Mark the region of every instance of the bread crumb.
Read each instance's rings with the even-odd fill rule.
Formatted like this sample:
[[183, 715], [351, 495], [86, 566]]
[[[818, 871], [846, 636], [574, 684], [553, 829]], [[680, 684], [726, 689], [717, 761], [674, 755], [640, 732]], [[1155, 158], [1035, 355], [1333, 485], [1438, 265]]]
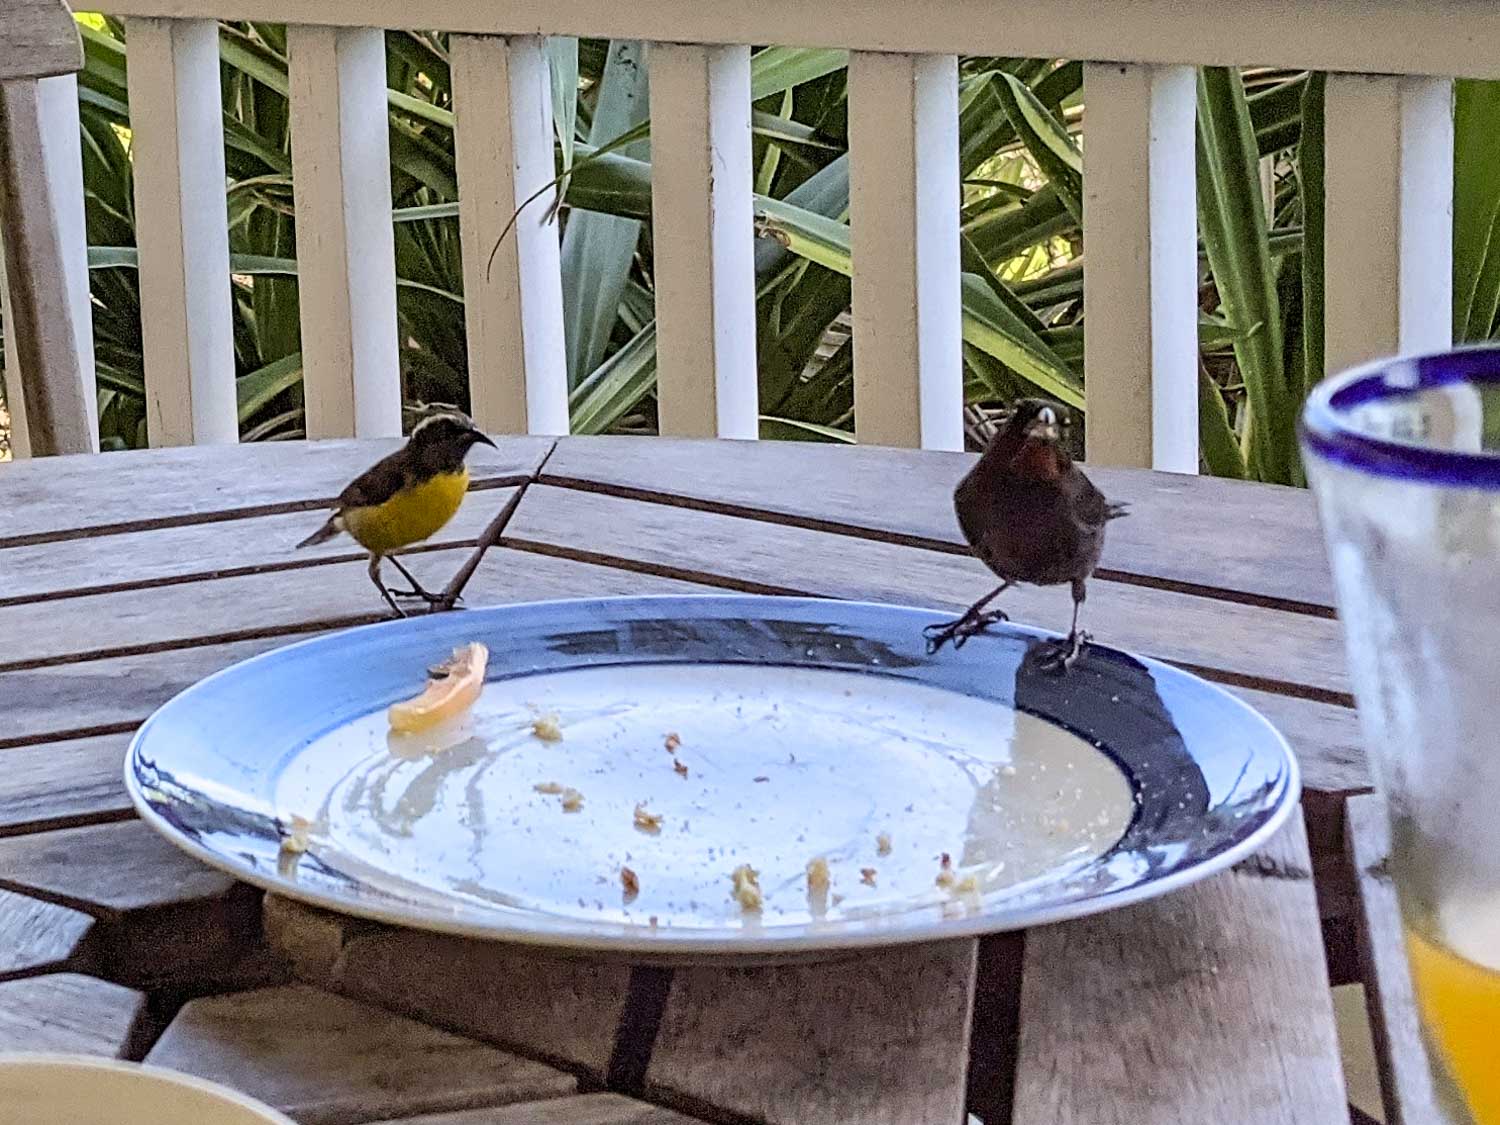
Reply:
[[681, 744], [681, 739], [677, 732], [669, 732], [666, 736], [664, 742], [665, 749], [670, 753], [675, 753]]
[[753, 783], [765, 783], [769, 781], [769, 776], [757, 776], [753, 778]]
[[632, 900], [638, 895], [640, 888], [639, 879], [634, 871], [629, 866], [622, 866], [620, 870], [620, 877], [626, 903]]
[[674, 771], [679, 775], [685, 778], [689, 776], [689, 769], [684, 762], [679, 759], [674, 759], [673, 764]]
[[876, 886], [877, 869], [870, 867], [861, 868], [861, 883], [872, 887]]
[[953, 870], [951, 856], [945, 852], [941, 854], [940, 865], [940, 870], [935, 880], [937, 885], [946, 889], [953, 889], [957, 883], [957, 878]]
[[279, 850], [287, 855], [300, 855], [306, 852], [310, 842], [309, 837], [313, 826], [311, 821], [297, 814], [291, 814], [285, 824], [280, 826], [282, 837]]
[[581, 810], [583, 803], [583, 795], [577, 789], [569, 787], [563, 789], [561, 795], [561, 806], [564, 812], [572, 813]]
[[819, 856], [812, 859], [806, 865], [807, 886], [810, 893], [815, 894], [820, 894], [827, 891], [830, 885], [830, 873], [828, 863], [824, 857]]
[[642, 804], [636, 804], [634, 811], [634, 825], [637, 829], [654, 834], [659, 833], [662, 825], [662, 815], [652, 813]]
[[745, 912], [759, 912], [763, 905], [763, 896], [758, 880], [759, 873], [748, 864], [742, 864], [732, 871], [733, 896]]
[[563, 738], [563, 734], [559, 724], [559, 718], [554, 712], [537, 717], [533, 722], [531, 727], [533, 735], [540, 740], [546, 742], [560, 742]]
[[553, 781], [548, 781], [534, 785], [533, 788], [535, 792], [546, 795], [558, 795], [564, 792], [564, 788], [560, 783]]
[[892, 849], [892, 841], [889, 832], [882, 832], [876, 837], [877, 854], [881, 856], [885, 856], [890, 854]]

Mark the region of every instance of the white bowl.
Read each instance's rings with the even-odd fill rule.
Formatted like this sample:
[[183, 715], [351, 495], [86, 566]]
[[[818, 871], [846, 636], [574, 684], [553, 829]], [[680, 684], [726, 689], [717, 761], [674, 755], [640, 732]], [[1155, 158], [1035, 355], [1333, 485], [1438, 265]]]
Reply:
[[0, 1054], [0, 1125], [295, 1125], [288, 1117], [229, 1088], [189, 1075], [130, 1062], [62, 1054]]

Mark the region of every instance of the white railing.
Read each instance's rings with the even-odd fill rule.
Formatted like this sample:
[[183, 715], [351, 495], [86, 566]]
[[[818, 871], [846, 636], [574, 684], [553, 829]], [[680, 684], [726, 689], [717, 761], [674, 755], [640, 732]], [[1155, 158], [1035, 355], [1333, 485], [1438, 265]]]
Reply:
[[[1090, 460], [1190, 472], [1198, 468], [1194, 65], [1270, 64], [1327, 71], [1326, 357], [1330, 369], [1378, 354], [1442, 345], [1450, 341], [1452, 76], [1500, 77], [1500, 4], [1479, 0], [862, 0], [564, 0], [106, 0], [98, 7], [129, 20], [129, 66], [150, 436], [157, 445], [235, 440], [217, 18], [288, 22], [295, 202], [309, 436], [392, 435], [400, 426], [383, 27], [450, 30], [472, 403], [479, 421], [494, 430], [567, 431], [558, 236], [543, 202], [531, 204], [491, 264], [490, 251], [515, 208], [554, 175], [544, 35], [594, 36], [652, 42], [653, 207], [668, 220], [655, 229], [661, 430], [675, 435], [753, 437], [757, 428], [748, 43], [849, 48], [855, 431], [866, 442], [953, 449], [961, 444], [956, 58], [959, 53], [1083, 59], [1090, 130], [1085, 139], [1086, 355]], [[60, 96], [47, 102], [56, 134], [77, 133], [76, 104]], [[82, 261], [81, 225], [66, 228]], [[82, 199], [75, 178], [60, 193]]]

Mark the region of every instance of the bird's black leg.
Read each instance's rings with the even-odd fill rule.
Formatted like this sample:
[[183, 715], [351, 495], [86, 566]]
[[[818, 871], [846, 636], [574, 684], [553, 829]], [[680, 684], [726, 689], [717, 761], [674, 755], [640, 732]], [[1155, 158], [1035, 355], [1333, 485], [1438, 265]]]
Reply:
[[984, 608], [1013, 584], [1005, 580], [1001, 585], [974, 603], [957, 619], [948, 623], [937, 623], [923, 629], [929, 655], [935, 654], [950, 640], [956, 650], [963, 647], [969, 637], [983, 631], [991, 624], [1008, 620], [1007, 614], [998, 610], [985, 612]]
[[390, 591], [385, 585], [381, 577], [380, 570], [382, 556], [375, 554], [371, 554], [369, 563], [368, 572], [371, 580], [380, 592], [382, 597], [397, 617], [403, 618], [407, 616], [405, 612], [398, 604]]
[[413, 586], [410, 590], [391, 589], [390, 593], [397, 597], [411, 597], [420, 598], [430, 606], [445, 605], [450, 604], [448, 598], [440, 594], [434, 594], [424, 589], [406, 567], [393, 555], [388, 559]]
[[1091, 638], [1088, 633], [1078, 628], [1079, 611], [1086, 597], [1085, 581], [1076, 580], [1072, 583], [1073, 603], [1073, 614], [1069, 633], [1066, 639], [1053, 646], [1050, 651], [1041, 657], [1040, 666], [1044, 671], [1060, 674], [1066, 671], [1076, 661]]

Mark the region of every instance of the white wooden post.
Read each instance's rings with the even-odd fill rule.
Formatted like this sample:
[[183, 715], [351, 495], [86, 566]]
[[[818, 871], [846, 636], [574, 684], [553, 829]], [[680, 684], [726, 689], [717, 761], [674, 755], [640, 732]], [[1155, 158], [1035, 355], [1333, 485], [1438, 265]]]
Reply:
[[848, 68], [855, 424], [858, 441], [872, 444], [954, 450], [963, 448], [962, 325], [959, 236], [957, 60], [955, 56], [852, 52]]
[[1452, 343], [1452, 184], [1453, 152], [1452, 81], [1446, 78], [1330, 75], [1327, 82], [1325, 161], [1325, 370], [1331, 374], [1374, 357], [1444, 348]]
[[309, 437], [399, 435], [401, 414], [384, 32], [378, 28], [344, 28], [295, 25], [288, 28], [291, 129], [307, 432]]
[[1084, 146], [1084, 244], [1085, 364], [1087, 380], [1087, 458], [1092, 463], [1190, 473], [1198, 472], [1196, 174], [1195, 143], [1196, 99], [1195, 74], [1191, 67], [1089, 62], [1085, 67], [1086, 135]]
[[660, 432], [677, 436], [756, 439], [759, 419], [755, 317], [749, 47], [653, 44], [650, 54], [653, 226], [658, 342], [657, 376]]
[[152, 446], [228, 443], [238, 441], [218, 27], [213, 20], [128, 19], [130, 53], [128, 72], [148, 434]]
[[569, 427], [567, 377], [558, 224], [546, 218], [554, 195], [547, 191], [526, 205], [502, 242], [501, 234], [518, 208], [555, 176], [550, 75], [543, 38], [453, 36], [451, 59], [470, 389], [473, 416], [487, 431], [567, 434]]
[[[98, 451], [98, 420], [82, 165], [77, 81], [74, 74], [39, 79], [35, 86], [35, 105], [41, 145], [42, 178], [50, 197], [51, 226], [55, 229], [65, 282], [68, 319], [73, 336], [82, 385], [73, 391], [83, 403], [86, 433], [61, 435], [73, 450]], [[13, 457], [28, 457], [31, 453], [17, 344], [14, 334], [3, 260], [0, 260], [0, 314], [5, 320], [5, 393], [11, 424], [10, 444]]]

